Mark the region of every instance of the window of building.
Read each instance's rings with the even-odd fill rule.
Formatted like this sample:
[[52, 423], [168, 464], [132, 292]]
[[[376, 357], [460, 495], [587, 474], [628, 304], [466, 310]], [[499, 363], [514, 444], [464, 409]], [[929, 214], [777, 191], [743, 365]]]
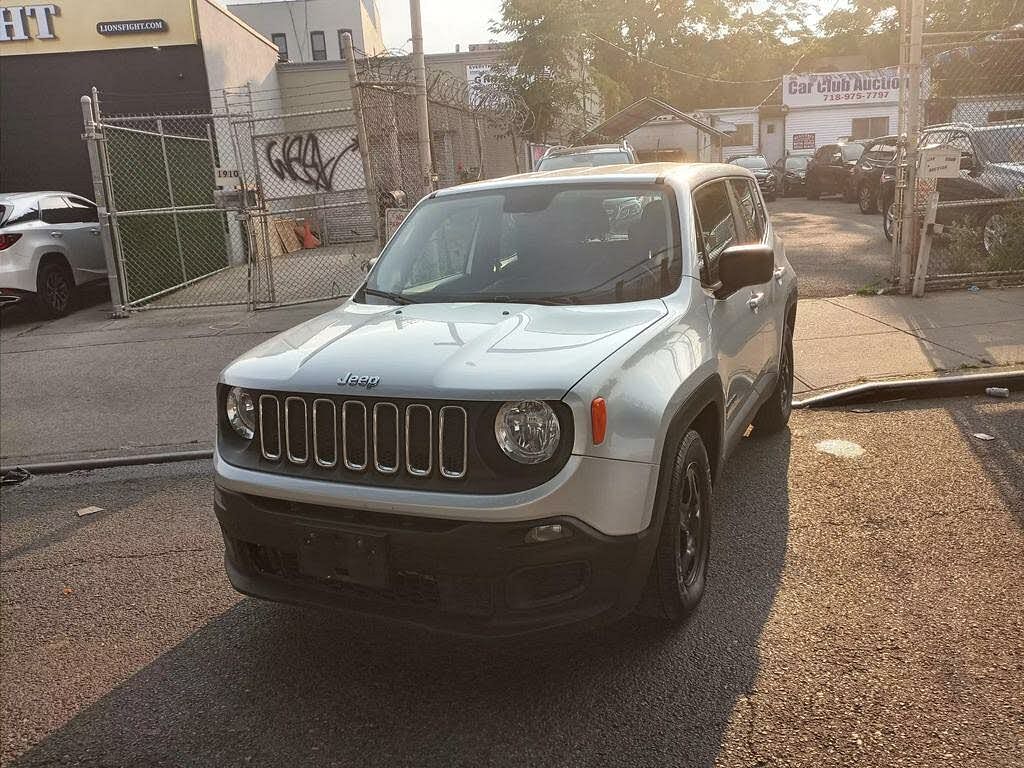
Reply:
[[889, 116], [880, 116], [882, 117], [854, 118], [852, 122], [852, 139], [856, 140], [861, 139], [870, 139], [885, 135], [889, 133]]
[[272, 33], [271, 38], [274, 45], [278, 48], [280, 61], [285, 62], [289, 61], [287, 35], [284, 33]]
[[753, 123], [736, 123], [736, 130], [729, 141], [729, 146], [753, 146]]
[[997, 123], [1011, 121], [1024, 120], [1024, 109], [1010, 109], [1006, 110], [1001, 110], [989, 111], [987, 115], [987, 123]]
[[327, 60], [327, 54], [325, 33], [322, 31], [313, 31], [310, 33], [311, 47], [311, 57], [313, 61], [322, 61]]
[[776, 129], [776, 125], [773, 123], [769, 123], [766, 127], [766, 133], [770, 135], [775, 133]]
[[344, 34], [347, 33], [351, 35], [353, 39], [353, 47], [355, 44], [355, 40], [354, 35], [352, 29], [343, 28], [338, 30], [338, 37], [340, 57], [343, 61], [345, 57], [344, 54], [344, 47], [342, 39]]

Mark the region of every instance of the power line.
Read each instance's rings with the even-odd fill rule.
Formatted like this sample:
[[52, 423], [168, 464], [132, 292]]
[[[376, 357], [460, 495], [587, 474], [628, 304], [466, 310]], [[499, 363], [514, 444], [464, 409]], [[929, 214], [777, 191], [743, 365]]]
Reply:
[[585, 35], [615, 49], [632, 58], [649, 64], [674, 74], [704, 81], [724, 84], [737, 85], [771, 84], [781, 82], [782, 76], [760, 80], [732, 80], [713, 77], [684, 71], [665, 65], [629, 51], [599, 36], [589, 33], [584, 33]]

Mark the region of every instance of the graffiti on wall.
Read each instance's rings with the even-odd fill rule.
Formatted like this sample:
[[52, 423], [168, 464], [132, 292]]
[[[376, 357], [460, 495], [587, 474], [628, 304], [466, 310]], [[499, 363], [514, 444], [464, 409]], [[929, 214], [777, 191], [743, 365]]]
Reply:
[[[315, 192], [355, 189], [364, 185], [363, 172], [357, 136], [354, 129], [332, 129], [325, 131], [291, 134], [267, 140], [264, 149], [264, 158], [267, 170], [279, 182], [273, 182], [273, 194], [307, 194], [311, 190]], [[340, 148], [336, 154], [332, 154], [333, 148]]]

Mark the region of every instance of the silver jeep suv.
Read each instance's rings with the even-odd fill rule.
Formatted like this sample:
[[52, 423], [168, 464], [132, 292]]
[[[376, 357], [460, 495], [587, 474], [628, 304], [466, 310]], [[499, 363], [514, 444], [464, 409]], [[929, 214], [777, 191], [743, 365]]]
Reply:
[[[796, 281], [751, 173], [733, 164], [652, 164], [516, 176], [439, 191], [420, 202], [391, 239], [360, 289], [339, 308], [283, 333], [227, 366], [220, 379], [215, 508], [225, 538], [227, 572], [237, 590], [268, 599], [345, 607], [467, 634], [510, 635], [571, 623], [600, 623], [636, 609], [675, 622], [694, 610], [704, 591], [713, 518], [712, 490], [726, 457], [752, 422], [757, 433], [784, 429], [791, 410]], [[631, 218], [618, 217], [624, 199], [639, 201]]]

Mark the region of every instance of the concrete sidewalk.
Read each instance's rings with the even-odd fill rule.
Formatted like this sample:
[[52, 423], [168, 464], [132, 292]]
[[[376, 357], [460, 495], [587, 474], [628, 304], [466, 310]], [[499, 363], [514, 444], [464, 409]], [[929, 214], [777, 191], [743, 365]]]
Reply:
[[[44, 322], [5, 314], [0, 332], [0, 454], [3, 465], [210, 447], [215, 429], [214, 384], [221, 368], [236, 356], [273, 335], [334, 306], [334, 301], [251, 313], [229, 308], [146, 311], [124, 320], [109, 320], [109, 305], [97, 305], [58, 321]], [[858, 381], [975, 368], [1024, 364], [1024, 288], [932, 294], [922, 300], [905, 297], [849, 297], [800, 301], [795, 337], [797, 393], [830, 388]]]
[[794, 338], [797, 393], [886, 378], [927, 375], [939, 371], [967, 371], [977, 368], [1024, 365], [1024, 287], [979, 291], [936, 292], [919, 299], [903, 296], [854, 296], [800, 301]]

